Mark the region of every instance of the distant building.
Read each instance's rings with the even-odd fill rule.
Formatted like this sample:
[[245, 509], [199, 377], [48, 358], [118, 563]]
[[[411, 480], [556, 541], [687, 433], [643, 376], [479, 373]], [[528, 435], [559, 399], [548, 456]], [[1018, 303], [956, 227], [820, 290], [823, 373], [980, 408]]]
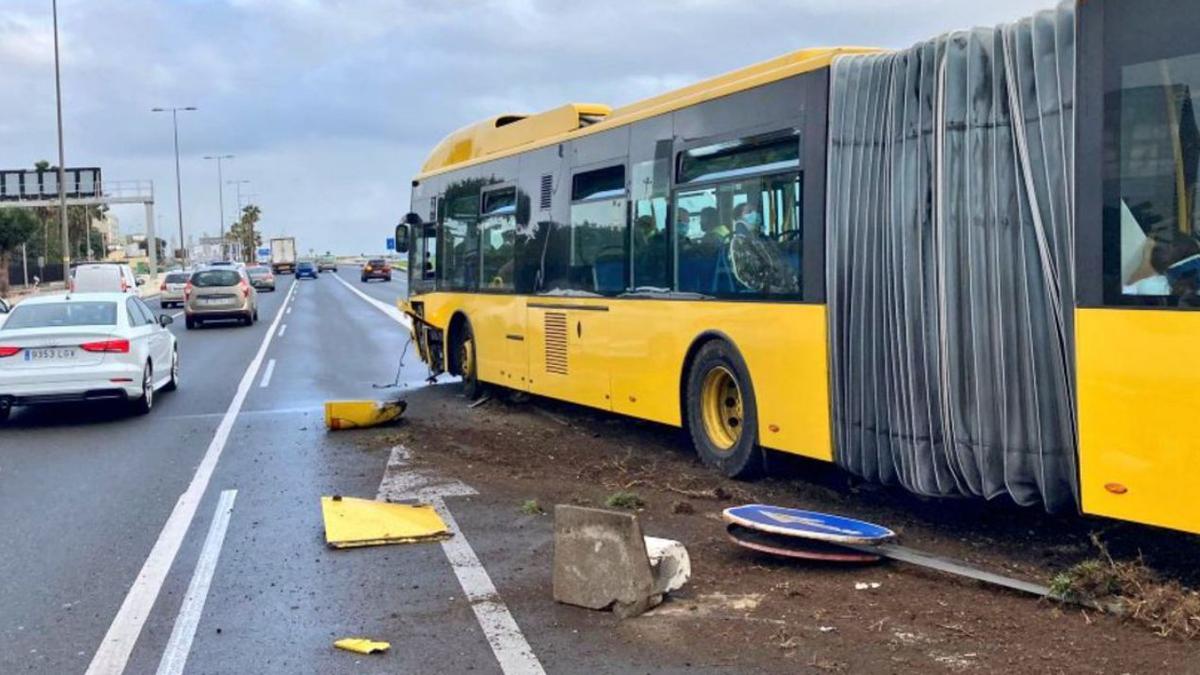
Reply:
[[104, 244], [106, 248], [120, 243], [120, 226], [119, 218], [114, 214], [110, 212], [102, 214], [98, 217], [91, 218], [91, 227], [99, 232], [103, 238]]

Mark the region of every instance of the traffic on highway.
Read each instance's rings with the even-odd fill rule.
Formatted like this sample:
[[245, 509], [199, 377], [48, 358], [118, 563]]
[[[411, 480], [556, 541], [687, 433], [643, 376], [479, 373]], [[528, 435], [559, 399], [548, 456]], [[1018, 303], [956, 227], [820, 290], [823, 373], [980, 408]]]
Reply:
[[1200, 673], [1200, 435], [1196, 434], [1200, 268], [1200, 2], [1104, 0], [749, 2], [453, 3], [8, 0], [0, 17], [0, 89], [19, 93], [0, 118], [0, 406], [0, 674], [253, 673]]

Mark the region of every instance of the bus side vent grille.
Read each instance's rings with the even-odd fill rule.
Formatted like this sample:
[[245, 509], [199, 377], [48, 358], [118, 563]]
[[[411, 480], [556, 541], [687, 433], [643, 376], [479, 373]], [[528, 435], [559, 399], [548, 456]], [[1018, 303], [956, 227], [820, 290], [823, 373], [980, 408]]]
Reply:
[[552, 196], [553, 174], [546, 174], [541, 177], [540, 190], [540, 210], [550, 210], [552, 202]]
[[562, 312], [547, 312], [544, 316], [545, 338], [545, 369], [547, 373], [568, 375], [567, 347], [567, 315]]

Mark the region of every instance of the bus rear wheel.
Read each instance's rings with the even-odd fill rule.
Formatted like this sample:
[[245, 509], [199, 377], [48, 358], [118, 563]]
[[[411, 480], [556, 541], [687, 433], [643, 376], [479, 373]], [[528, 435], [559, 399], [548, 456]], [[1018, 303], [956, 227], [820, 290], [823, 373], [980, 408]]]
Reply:
[[716, 340], [704, 345], [697, 354], [689, 372], [685, 390], [687, 427], [698, 454], [703, 461], [729, 478], [748, 479], [760, 476], [764, 467], [762, 451], [758, 444], [756, 403], [747, 368], [737, 351], [724, 341]]

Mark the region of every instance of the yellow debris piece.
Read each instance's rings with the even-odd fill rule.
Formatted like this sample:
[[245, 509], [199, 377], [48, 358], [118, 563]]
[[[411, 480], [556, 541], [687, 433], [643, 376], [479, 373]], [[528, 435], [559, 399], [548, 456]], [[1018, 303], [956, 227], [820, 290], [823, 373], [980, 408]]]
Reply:
[[334, 642], [335, 647], [344, 650], [363, 654], [382, 653], [390, 648], [390, 643], [383, 641], [375, 641], [365, 638], [343, 638]]
[[321, 498], [327, 545], [333, 548], [346, 548], [401, 543], [412, 543], [445, 539], [452, 535], [432, 505], [395, 504], [370, 500], [335, 496]]
[[389, 423], [398, 419], [406, 409], [406, 402], [402, 401], [349, 400], [345, 401], [329, 401], [325, 403], [325, 422], [328, 430], [339, 430], [370, 427]]

